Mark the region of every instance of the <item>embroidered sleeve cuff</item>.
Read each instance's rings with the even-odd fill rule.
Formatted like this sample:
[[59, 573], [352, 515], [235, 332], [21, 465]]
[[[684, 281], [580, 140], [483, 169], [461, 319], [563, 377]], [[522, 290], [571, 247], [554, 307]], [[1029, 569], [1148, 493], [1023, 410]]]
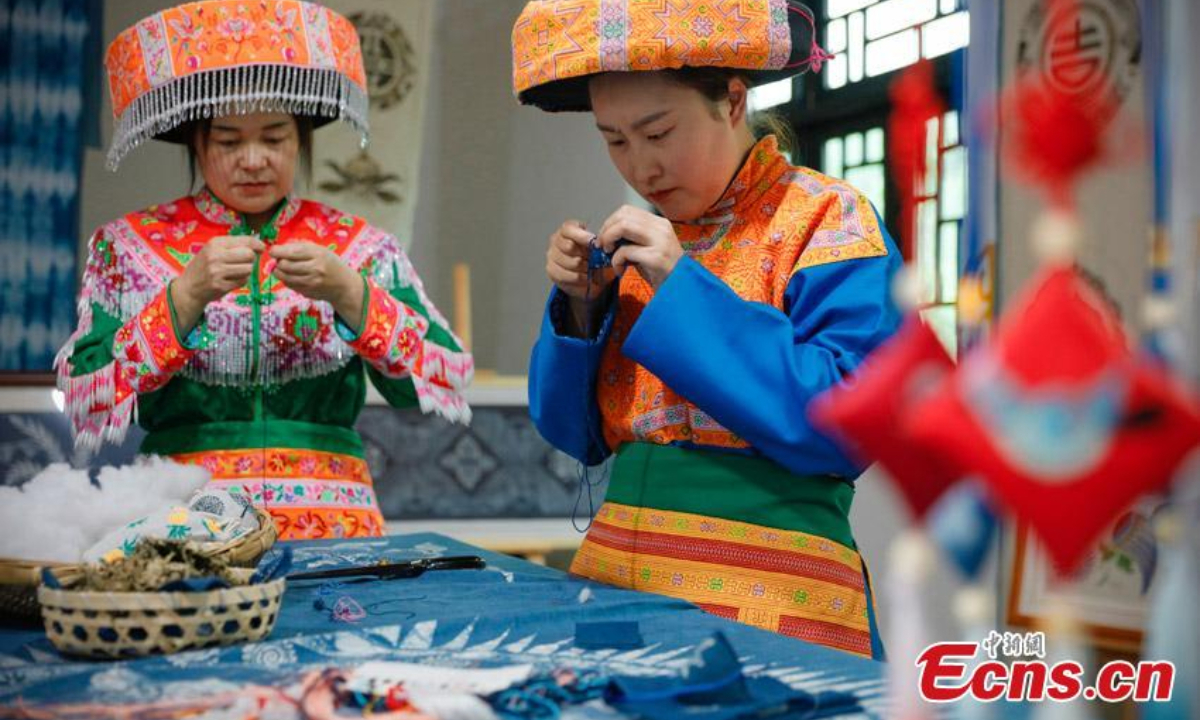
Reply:
[[358, 354], [386, 375], [395, 377], [406, 374], [421, 375], [423, 340], [430, 322], [413, 309], [391, 297], [389, 293], [373, 283], [368, 283], [369, 292], [366, 301], [366, 314], [360, 334], [348, 343]]
[[[550, 444], [586, 464], [593, 465], [602, 461], [609, 453], [595, 429], [602, 427], [594, 392], [595, 374], [610, 333], [615, 313], [610, 308], [601, 326], [597, 338], [591, 341], [562, 334], [561, 313], [570, 312], [564, 294], [555, 289], [547, 300], [539, 338], [533, 350], [530, 362], [528, 384], [530, 416], [539, 432]], [[579, 412], [586, 407], [586, 413]]]
[[140, 312], [116, 332], [113, 345], [113, 355], [123, 379], [132, 390], [140, 394], [153, 391], [165, 384], [173, 374], [181, 370], [195, 352], [179, 340], [177, 328], [172, 319], [168, 290], [164, 289]]
[[211, 335], [208, 331], [205, 318], [202, 313], [199, 320], [186, 336], [181, 336], [180, 332], [182, 325], [179, 320], [177, 311], [171, 290], [174, 280], [168, 283], [166, 291], [166, 298], [169, 309], [171, 322], [177, 340], [184, 349], [194, 351], [207, 348], [211, 343]]

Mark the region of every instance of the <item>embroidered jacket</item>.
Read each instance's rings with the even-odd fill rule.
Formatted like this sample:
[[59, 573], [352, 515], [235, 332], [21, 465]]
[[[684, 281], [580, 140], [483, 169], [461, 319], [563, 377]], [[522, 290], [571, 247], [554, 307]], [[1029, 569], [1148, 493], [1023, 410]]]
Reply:
[[862, 470], [808, 422], [805, 409], [812, 398], [841, 380], [898, 327], [900, 316], [890, 301], [891, 279], [903, 261], [866, 197], [842, 181], [790, 164], [771, 135], [756, 144], [723, 197], [701, 219], [672, 225], [686, 253], [657, 293], [634, 271], [625, 274], [595, 342], [568, 337], [561, 331], [568, 301], [557, 289], [551, 295], [530, 366], [530, 411], [539, 430], [552, 444], [578, 459], [595, 464], [626, 441], [708, 448], [768, 457], [797, 474], [856, 477]]
[[[166, 288], [210, 238], [244, 232], [240, 217], [204, 189], [196, 195], [129, 214], [100, 228], [92, 237], [79, 305], [79, 326], [58, 355], [56, 367], [77, 442], [94, 448], [104, 439], [120, 443], [134, 419], [152, 435], [179, 427], [223, 422], [292, 421], [351, 429], [365, 400], [367, 375], [392, 406], [416, 405], [454, 421], [468, 422], [470, 412], [461, 393], [472, 377], [473, 362], [425, 294], [419, 278], [394, 237], [356, 217], [315, 202], [289, 198], [261, 235], [269, 244], [309, 241], [328, 246], [364, 278], [364, 316], [357, 335], [337, 319], [329, 303], [310, 300], [270, 276], [270, 259], [264, 255], [248, 285], [207, 306], [198, 327], [185, 339], [174, 321]], [[247, 437], [242, 447], [258, 447], [265, 439]]]

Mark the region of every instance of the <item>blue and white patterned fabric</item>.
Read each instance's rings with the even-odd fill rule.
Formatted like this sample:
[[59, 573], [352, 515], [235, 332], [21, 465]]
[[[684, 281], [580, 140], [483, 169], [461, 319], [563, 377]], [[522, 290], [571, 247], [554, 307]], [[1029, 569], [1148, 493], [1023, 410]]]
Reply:
[[84, 43], [88, 32], [85, 0], [0, 0], [0, 258], [0, 370], [50, 372], [54, 354], [71, 332], [75, 323], [76, 261], [78, 242], [78, 207], [81, 154], [79, 129], [83, 108]]
[[[388, 520], [441, 520], [450, 523], [455, 518], [562, 518], [565, 524], [578, 504], [579, 513], [586, 513], [587, 501], [578, 497], [579, 487], [575, 462], [546, 443], [533, 426], [526, 407], [476, 405], [470, 427], [423, 415], [418, 411], [399, 411], [384, 405], [367, 405], [356, 422], [382, 511]], [[106, 465], [119, 466], [132, 463], [145, 432], [135, 425], [123, 445], [104, 444], [96, 455], [73, 445], [67, 417], [58, 411], [0, 412], [0, 485], [21, 486], [52, 463], [69, 463], [78, 468], [89, 468], [92, 478]], [[606, 484], [599, 482], [590, 489], [596, 499], [603, 497]]]
[[[0, 706], [13, 706], [19, 701], [34, 707], [55, 703], [159, 703], [239, 690], [249, 684], [283, 687], [293, 684], [301, 673], [328, 667], [348, 668], [373, 659], [458, 667], [489, 667], [530, 664], [537, 671], [568, 668], [624, 677], [661, 678], [680, 674], [701, 644], [719, 630], [730, 641], [748, 677], [770, 677], [807, 692], [836, 691], [852, 694], [860, 703], [850, 716], [882, 717], [884, 692], [881, 664], [718, 618], [678, 599], [613, 588], [569, 577], [560, 572], [481, 550], [433, 533], [370, 539], [293, 543], [295, 570], [310, 570], [425, 557], [477, 554], [487, 559], [487, 569], [430, 571], [417, 578], [347, 584], [346, 590], [368, 613], [355, 624], [333, 621], [328, 610], [315, 607], [320, 581], [289, 582], [277, 625], [267, 641], [123, 662], [72, 661], [59, 655], [40, 631], [0, 630]], [[574, 644], [577, 622], [637, 621], [644, 644], [634, 649], [586, 648]], [[572, 711], [563, 718], [593, 716]]]

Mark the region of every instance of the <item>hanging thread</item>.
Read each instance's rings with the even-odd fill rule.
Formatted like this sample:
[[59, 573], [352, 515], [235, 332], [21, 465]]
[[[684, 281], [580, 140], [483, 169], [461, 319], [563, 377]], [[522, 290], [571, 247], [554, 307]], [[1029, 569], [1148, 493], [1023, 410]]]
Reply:
[[360, 603], [355, 597], [349, 594], [349, 584], [339, 581], [326, 581], [313, 590], [312, 608], [319, 611], [328, 611], [330, 622], [354, 623], [370, 615], [403, 615], [403, 621], [417, 616], [415, 612], [401, 609], [381, 610], [386, 607], [404, 603], [416, 602], [426, 600], [427, 596], [396, 597], [365, 604]]
[[[572, 512], [572, 525], [577, 532], [585, 533], [590, 529], [596, 510], [592, 490], [607, 480], [605, 470], [600, 470], [598, 479], [592, 480], [592, 471], [587, 462], [588, 452], [591, 446], [603, 447], [602, 431], [592, 421], [591, 405], [595, 391], [584, 393], [583, 413], [586, 431], [584, 449], [584, 459], [580, 462], [578, 470], [578, 489]], [[583, 371], [583, 387], [591, 388], [598, 370], [592, 366], [592, 351], [596, 343], [592, 326], [593, 308], [592, 287], [597, 275], [611, 266], [612, 255], [604, 252], [596, 243], [594, 235], [589, 242], [589, 251], [584, 302], [583, 335], [587, 346]], [[585, 494], [587, 498], [588, 512], [586, 524], [581, 528], [578, 521], [578, 510]], [[617, 242], [617, 248], [629, 242], [622, 239]]]

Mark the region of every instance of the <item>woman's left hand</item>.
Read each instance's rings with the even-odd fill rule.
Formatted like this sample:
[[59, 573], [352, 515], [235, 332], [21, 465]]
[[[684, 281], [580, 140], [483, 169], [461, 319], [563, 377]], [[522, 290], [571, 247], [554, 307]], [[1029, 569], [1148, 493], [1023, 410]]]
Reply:
[[[623, 275], [628, 266], [633, 266], [656, 291], [670, 274], [684, 253], [680, 243], [669, 220], [637, 207], [624, 205], [608, 217], [599, 231], [596, 242], [607, 252], [613, 252], [612, 265], [617, 275]], [[627, 240], [628, 244], [616, 249], [616, 244], [621, 239]]]
[[312, 299], [330, 302], [339, 316], [352, 325], [357, 325], [362, 314], [363, 284], [361, 276], [353, 270], [332, 250], [312, 242], [300, 241], [270, 247], [269, 256], [277, 262], [272, 274], [290, 288]]

